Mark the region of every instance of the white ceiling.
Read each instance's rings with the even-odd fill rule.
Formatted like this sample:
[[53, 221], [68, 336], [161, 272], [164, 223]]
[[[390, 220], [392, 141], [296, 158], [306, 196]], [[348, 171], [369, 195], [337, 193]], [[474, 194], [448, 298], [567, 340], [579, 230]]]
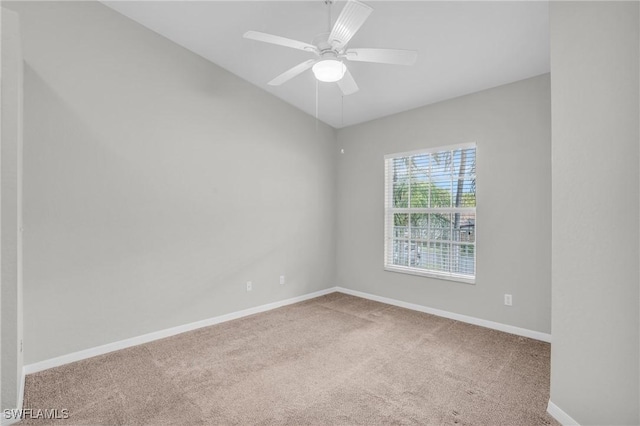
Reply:
[[[335, 83], [320, 83], [318, 91], [318, 118], [335, 128], [339, 128], [549, 72], [549, 38], [548, 5], [546, 1], [485, 2], [431, 1], [365, 1], [375, 9], [367, 21], [347, 46], [410, 49], [419, 51], [417, 63], [410, 67], [357, 62], [346, 63], [360, 88], [356, 94], [343, 97]], [[318, 33], [327, 32], [327, 7], [322, 0], [307, 1], [104, 1], [106, 5], [291, 104], [311, 115], [316, 116], [316, 82], [310, 70], [278, 87], [267, 86], [267, 82], [289, 68], [312, 57], [310, 53], [245, 39], [241, 36], [249, 30], [266, 32], [310, 43]], [[339, 1], [332, 6], [332, 17], [334, 22], [345, 2]]]

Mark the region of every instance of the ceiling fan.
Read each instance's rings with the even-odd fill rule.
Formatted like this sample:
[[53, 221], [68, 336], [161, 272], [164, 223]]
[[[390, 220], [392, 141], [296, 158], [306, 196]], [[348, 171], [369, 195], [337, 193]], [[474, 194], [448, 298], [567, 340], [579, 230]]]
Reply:
[[[356, 0], [349, 0], [342, 10], [330, 33], [320, 34], [313, 40], [312, 44], [294, 40], [279, 36], [255, 31], [249, 31], [244, 34], [245, 38], [292, 48], [314, 53], [317, 57], [299, 64], [281, 74], [267, 84], [274, 86], [280, 85], [311, 68], [316, 78], [320, 81], [337, 83], [344, 95], [350, 95], [360, 90], [348, 69], [342, 60], [379, 63], [399, 65], [414, 65], [418, 52], [410, 50], [367, 48], [346, 48], [347, 44], [364, 23], [373, 10], [367, 5]], [[330, 8], [332, 0], [324, 0]]]

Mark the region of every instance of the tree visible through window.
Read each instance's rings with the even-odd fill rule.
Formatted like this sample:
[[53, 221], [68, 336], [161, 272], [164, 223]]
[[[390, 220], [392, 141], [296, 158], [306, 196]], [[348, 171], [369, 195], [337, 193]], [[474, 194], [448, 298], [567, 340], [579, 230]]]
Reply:
[[474, 283], [476, 266], [476, 149], [475, 145], [462, 145], [414, 152], [385, 156], [385, 268], [389, 270], [435, 276]]

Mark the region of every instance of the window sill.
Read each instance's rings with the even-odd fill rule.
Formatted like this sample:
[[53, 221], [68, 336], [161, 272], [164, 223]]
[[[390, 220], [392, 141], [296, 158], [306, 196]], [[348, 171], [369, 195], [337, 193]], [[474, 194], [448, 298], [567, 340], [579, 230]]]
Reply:
[[469, 278], [465, 276], [444, 274], [439, 274], [434, 272], [428, 271], [424, 271], [414, 268], [403, 267], [389, 266], [385, 266], [383, 270], [390, 272], [400, 273], [425, 277], [458, 282], [466, 284], [475, 284], [475, 278]]

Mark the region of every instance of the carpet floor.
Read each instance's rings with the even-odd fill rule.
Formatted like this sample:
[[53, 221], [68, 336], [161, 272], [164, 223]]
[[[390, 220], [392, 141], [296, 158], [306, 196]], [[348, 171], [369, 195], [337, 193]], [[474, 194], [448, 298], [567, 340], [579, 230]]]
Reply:
[[281, 424], [298, 425], [340, 424], [365, 424], [558, 425], [546, 412], [549, 395], [549, 368], [550, 346], [546, 343], [339, 293], [333, 293], [322, 297], [29, 375], [26, 379], [24, 408], [70, 410], [67, 420], [24, 419], [20, 424], [115, 425]]

